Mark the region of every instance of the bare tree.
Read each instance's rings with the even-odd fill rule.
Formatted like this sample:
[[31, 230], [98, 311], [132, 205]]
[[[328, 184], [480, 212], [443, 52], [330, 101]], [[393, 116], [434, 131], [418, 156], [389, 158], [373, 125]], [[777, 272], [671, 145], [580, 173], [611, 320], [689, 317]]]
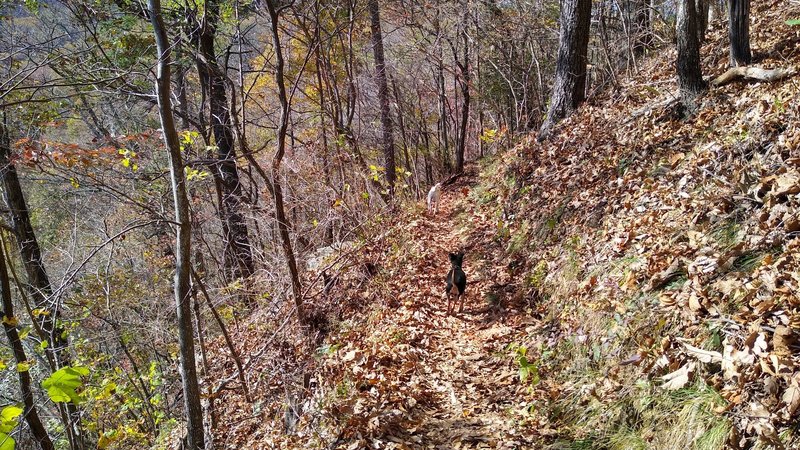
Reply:
[[[52, 372], [71, 364], [68, 350], [68, 338], [59, 322], [61, 315], [61, 302], [54, 298], [52, 286], [43, 261], [41, 249], [31, 222], [29, 211], [16, 169], [11, 158], [10, 138], [4, 113], [0, 127], [0, 176], [4, 190], [4, 195], [8, 210], [8, 218], [15, 235], [22, 263], [27, 275], [27, 291], [37, 308], [48, 312], [39, 316], [36, 328], [48, 345], [46, 355]], [[80, 415], [75, 405], [69, 402], [59, 406], [71, 448], [76, 449], [82, 448], [82, 435], [80, 425]]]
[[467, 30], [468, 22], [467, 13], [468, 9], [468, 5], [464, 4], [464, 10], [465, 10], [462, 24], [461, 37], [463, 41], [463, 59], [459, 58], [457, 46], [451, 42], [451, 46], [453, 53], [454, 61], [458, 69], [456, 78], [462, 94], [461, 114], [459, 128], [457, 138], [457, 145], [455, 151], [455, 173], [459, 173], [463, 172], [464, 166], [464, 156], [466, 147], [467, 129], [470, 111], [470, 47], [469, 38]]
[[[224, 262], [226, 281], [231, 282], [238, 278], [248, 278], [254, 273], [254, 264], [246, 220], [242, 212], [242, 199], [243, 193], [236, 161], [236, 155], [232, 116], [229, 106], [225, 68], [218, 63], [215, 48], [215, 41], [220, 18], [220, 6], [218, 0], [206, 0], [202, 9], [202, 17], [187, 21], [186, 31], [194, 47], [196, 62], [203, 99], [208, 105], [208, 117], [201, 117], [200, 123], [205, 124], [208, 118], [216, 149], [216, 160], [213, 165], [212, 170], [219, 198], [219, 216], [222, 224], [224, 241]], [[199, 10], [191, 10], [188, 17], [195, 17]], [[200, 110], [205, 112], [205, 103]]]
[[551, 98], [550, 106], [547, 117], [541, 128], [537, 139], [541, 141], [549, 137], [555, 124], [575, 110], [585, 98], [587, 55], [589, 36], [592, 0], [561, 0], [561, 12], [559, 44], [555, 80]]
[[750, 65], [752, 57], [750, 46], [749, 29], [749, 22], [750, 0], [730, 0], [729, 9], [729, 25], [730, 47], [730, 63], [733, 67]]
[[635, 55], [640, 55], [644, 53], [646, 49], [652, 45], [653, 37], [650, 19], [650, 0], [634, 0], [630, 3], [633, 10], [633, 49]]
[[695, 0], [695, 8], [697, 16], [696, 22], [697, 24], [697, 33], [698, 41], [702, 44], [705, 40], [705, 36], [709, 23], [710, 6], [711, 0]]
[[[8, 270], [6, 264], [6, 254], [4, 242], [0, 239], [0, 293], [2, 297], [2, 310], [0, 314], [9, 320], [3, 320], [3, 326], [17, 364], [24, 364], [28, 362], [17, 328], [13, 323], [14, 315]], [[55, 448], [39, 417], [34, 400], [34, 396], [31, 386], [31, 379], [29, 370], [17, 371], [24, 408], [23, 416], [31, 431], [32, 435], [42, 450], [51, 450]]]
[[285, 80], [285, 64], [282, 50], [278, 25], [280, 9], [276, 8], [274, 0], [266, 0], [266, 4], [271, 23], [270, 27], [275, 54], [276, 62], [275, 80], [278, 87], [279, 100], [281, 108], [276, 151], [272, 161], [272, 191], [275, 204], [275, 212], [277, 224], [285, 257], [290, 274], [294, 301], [297, 311], [298, 320], [305, 324], [306, 318], [303, 308], [303, 298], [298, 269], [289, 232], [289, 224], [286, 216], [280, 176], [281, 164], [285, 152], [287, 131], [289, 120], [289, 99], [286, 91]]
[[156, 87], [160, 117], [165, 143], [169, 154], [171, 183], [173, 193], [177, 232], [175, 251], [176, 268], [174, 286], [178, 325], [178, 335], [180, 350], [180, 360], [185, 412], [187, 418], [188, 446], [190, 450], [205, 449], [205, 443], [202, 410], [195, 358], [193, 324], [191, 314], [191, 223], [184, 168], [178, 136], [174, 121], [170, 93], [170, 69], [171, 47], [162, 18], [160, 0], [148, 0], [150, 20], [154, 31], [158, 52], [158, 61]]
[[396, 177], [394, 143], [389, 97], [383, 42], [380, 20], [380, 12], [378, 0], [369, 0], [369, 8], [371, 27], [371, 35], [375, 65], [375, 77], [378, 88], [378, 99], [380, 104], [382, 133], [382, 142], [386, 174], [390, 198], [394, 195]]
[[676, 62], [680, 93], [684, 106], [690, 110], [696, 109], [696, 100], [708, 87], [703, 79], [700, 64], [700, 48], [698, 40], [695, 0], [681, 0], [679, 5], [677, 25], [677, 36], [678, 54]]

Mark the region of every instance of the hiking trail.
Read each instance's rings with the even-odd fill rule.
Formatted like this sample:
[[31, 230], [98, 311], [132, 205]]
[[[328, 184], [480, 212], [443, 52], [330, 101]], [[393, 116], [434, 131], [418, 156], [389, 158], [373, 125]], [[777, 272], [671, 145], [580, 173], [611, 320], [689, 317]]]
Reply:
[[[507, 301], [501, 301], [504, 289], [512, 283], [506, 266], [495, 264], [502, 250], [495, 242], [496, 222], [481, 214], [468, 196], [475, 185], [477, 168], [472, 165], [456, 182], [444, 188], [438, 214], [424, 212], [405, 226], [412, 239], [407, 240], [408, 272], [390, 281], [390, 292], [396, 293], [399, 303], [396, 312], [401, 331], [413, 337], [410, 343], [417, 349], [416, 372], [425, 379], [432, 394], [429, 401], [412, 409], [412, 419], [400, 430], [386, 430], [390, 441], [424, 449], [494, 448], [498, 449], [529, 448], [533, 443], [526, 420], [526, 385], [519, 380], [519, 371], [508, 348], [520, 332], [538, 325], [532, 317], [505, 309]], [[463, 270], [468, 274], [464, 312], [446, 316], [447, 300], [443, 295], [446, 275], [450, 268], [448, 252], [465, 251]]]

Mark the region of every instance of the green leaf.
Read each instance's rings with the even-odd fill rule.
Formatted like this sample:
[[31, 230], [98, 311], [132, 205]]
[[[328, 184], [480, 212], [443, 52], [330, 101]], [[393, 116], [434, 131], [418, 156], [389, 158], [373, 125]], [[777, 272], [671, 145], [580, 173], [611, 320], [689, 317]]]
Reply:
[[16, 370], [18, 373], [22, 373], [27, 372], [30, 370], [30, 364], [26, 362], [21, 362], [16, 365]]
[[[0, 431], [5, 432], [9, 432], [13, 430], [18, 423], [17, 418], [23, 413], [23, 409], [16, 406], [7, 406], [0, 411]], [[10, 428], [5, 427], [8, 425]]]
[[530, 375], [529, 370], [527, 367], [520, 367], [519, 372], [519, 377], [521, 382], [525, 382], [529, 376]]
[[24, 2], [25, 6], [29, 11], [35, 15], [39, 12], [40, 3], [36, 0], [25, 0]]
[[17, 418], [23, 413], [23, 409], [15, 406], [6, 406], [0, 413], [0, 433], [10, 433], [18, 424]]
[[19, 332], [19, 339], [22, 340], [26, 339], [29, 335], [31, 330], [31, 328], [26, 326], [26, 327], [20, 329]]
[[81, 377], [89, 374], [88, 368], [82, 367], [66, 367], [56, 371], [53, 375], [42, 381], [42, 385], [47, 391], [48, 395], [53, 402], [71, 402], [78, 405], [82, 399], [75, 389], [83, 385]]
[[800, 19], [790, 19], [785, 22], [789, 25], [794, 26], [800, 25]]
[[15, 446], [15, 440], [6, 434], [1, 432], [0, 433], [0, 450], [14, 450]]

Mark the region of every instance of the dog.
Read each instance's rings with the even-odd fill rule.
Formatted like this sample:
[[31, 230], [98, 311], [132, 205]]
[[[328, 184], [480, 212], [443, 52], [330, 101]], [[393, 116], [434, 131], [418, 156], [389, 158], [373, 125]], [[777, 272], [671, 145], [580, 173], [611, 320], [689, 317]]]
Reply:
[[445, 295], [447, 298], [447, 314], [451, 315], [451, 297], [456, 296], [455, 301], [460, 303], [458, 312], [461, 313], [463, 310], [463, 298], [466, 286], [466, 275], [462, 268], [464, 253], [459, 252], [457, 253], [449, 253], [449, 257], [451, 264], [451, 268], [446, 277], [446, 286]]
[[438, 212], [439, 201], [441, 196], [441, 192], [442, 184], [437, 182], [430, 190], [427, 197], [427, 204], [429, 214], [433, 211], [433, 213], [435, 216]]

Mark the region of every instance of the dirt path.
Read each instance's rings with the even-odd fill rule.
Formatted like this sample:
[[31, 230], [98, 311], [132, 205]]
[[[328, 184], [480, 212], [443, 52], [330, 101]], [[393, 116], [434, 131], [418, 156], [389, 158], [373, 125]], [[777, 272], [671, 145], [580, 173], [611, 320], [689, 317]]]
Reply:
[[[525, 394], [527, 387], [520, 384], [516, 367], [508, 347], [525, 327], [518, 318], [502, 314], [500, 308], [491, 305], [486, 298], [498, 298], [497, 286], [508, 282], [504, 266], [495, 267], [493, 254], [500, 252], [493, 240], [495, 226], [490, 218], [480, 217], [469, 203], [469, 193], [475, 180], [474, 170], [444, 189], [439, 214], [434, 217], [427, 214], [409, 225], [414, 242], [412, 267], [416, 267], [416, 273], [396, 285], [403, 300], [398, 312], [406, 318], [404, 325], [410, 330], [425, 329], [425, 336], [414, 343], [420, 354], [417, 367], [433, 393], [431, 401], [414, 409], [414, 425], [402, 432], [404, 444], [414, 448], [435, 449], [534, 448], [526, 410]], [[468, 280], [464, 312], [449, 317], [446, 313], [447, 300], [442, 295], [449, 266], [448, 252], [465, 251], [464, 267]]]

